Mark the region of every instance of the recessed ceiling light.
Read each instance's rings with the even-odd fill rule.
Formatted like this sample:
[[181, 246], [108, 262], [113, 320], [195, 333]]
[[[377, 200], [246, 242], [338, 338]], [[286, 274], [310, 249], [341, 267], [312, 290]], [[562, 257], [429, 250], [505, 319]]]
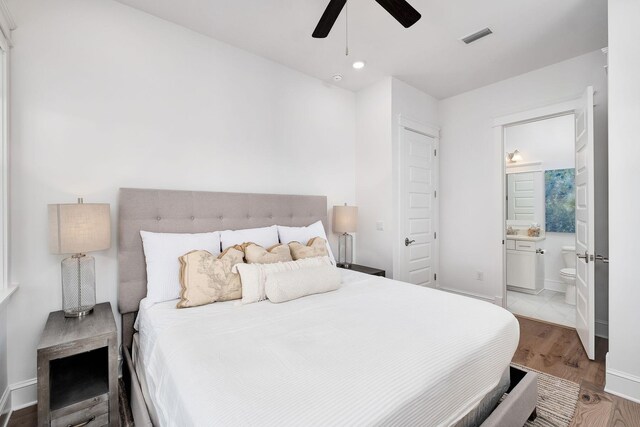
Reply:
[[340, 74], [336, 74], [332, 76], [333, 80], [337, 82], [341, 81], [343, 78], [344, 77]]
[[358, 70], [364, 68], [366, 64], [364, 61], [357, 61], [352, 64], [353, 68]]

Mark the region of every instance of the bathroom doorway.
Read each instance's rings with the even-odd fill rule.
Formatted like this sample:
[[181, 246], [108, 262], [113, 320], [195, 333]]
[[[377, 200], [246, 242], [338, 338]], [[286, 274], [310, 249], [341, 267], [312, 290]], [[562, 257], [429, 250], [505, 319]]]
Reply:
[[[575, 313], [575, 328], [588, 357], [595, 359], [595, 337], [608, 338], [608, 184], [608, 131], [606, 88], [598, 95], [590, 85], [578, 99], [501, 117], [494, 119], [495, 138], [500, 170], [503, 214], [497, 220], [501, 221], [503, 256], [501, 260], [502, 272], [502, 306], [519, 315], [554, 323], [570, 325], [571, 313]], [[550, 127], [542, 131], [534, 129], [536, 124], [542, 127], [561, 123], [562, 117], [573, 122], [573, 143], [569, 142], [574, 160], [573, 180], [570, 164], [560, 163], [567, 151], [551, 151], [551, 156], [529, 152], [531, 146], [535, 147], [552, 138], [552, 132], [564, 132]], [[509, 220], [509, 180], [512, 187], [513, 217]], [[557, 141], [552, 150], [564, 150], [565, 144]], [[572, 205], [574, 210], [574, 223], [570, 222]], [[516, 268], [507, 268], [508, 254], [510, 263]], [[523, 136], [532, 136], [528, 144], [526, 138], [518, 139]], [[575, 288], [575, 305], [571, 304]], [[571, 128], [566, 127], [566, 133], [571, 134]], [[561, 321], [560, 316], [567, 318], [568, 322]], [[569, 244], [572, 233], [574, 245]], [[546, 299], [547, 304], [539, 304]]]
[[576, 327], [576, 282], [575, 185], [575, 113], [568, 113], [504, 127], [506, 263], [506, 308], [515, 314], [531, 318], [574, 328]]

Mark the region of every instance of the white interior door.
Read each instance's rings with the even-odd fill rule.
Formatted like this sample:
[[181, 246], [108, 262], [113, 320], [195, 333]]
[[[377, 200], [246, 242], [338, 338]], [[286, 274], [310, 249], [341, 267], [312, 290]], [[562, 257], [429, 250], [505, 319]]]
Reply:
[[435, 208], [437, 169], [436, 156], [437, 140], [433, 137], [401, 127], [400, 162], [400, 229], [400, 273], [398, 277], [407, 282], [423, 286], [434, 287], [436, 282], [435, 259], [437, 253], [435, 228], [436, 222]]
[[575, 211], [576, 221], [576, 285], [577, 296], [576, 307], [576, 329], [589, 358], [595, 359], [595, 268], [594, 255], [595, 251], [594, 196], [594, 128], [593, 101], [593, 88], [588, 86], [575, 113], [576, 126], [575, 131], [576, 139], [575, 150], [576, 154], [575, 173], [576, 207]]
[[533, 222], [535, 217], [535, 185], [533, 172], [515, 173], [508, 175], [508, 209], [509, 215], [508, 219], [517, 220], [528, 220]]

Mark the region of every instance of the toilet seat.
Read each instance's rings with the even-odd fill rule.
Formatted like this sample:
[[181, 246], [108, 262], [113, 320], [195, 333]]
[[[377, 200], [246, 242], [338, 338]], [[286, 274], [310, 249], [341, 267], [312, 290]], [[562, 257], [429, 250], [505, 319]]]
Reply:
[[574, 268], [564, 268], [560, 270], [560, 275], [562, 276], [575, 277], [576, 273], [576, 269]]

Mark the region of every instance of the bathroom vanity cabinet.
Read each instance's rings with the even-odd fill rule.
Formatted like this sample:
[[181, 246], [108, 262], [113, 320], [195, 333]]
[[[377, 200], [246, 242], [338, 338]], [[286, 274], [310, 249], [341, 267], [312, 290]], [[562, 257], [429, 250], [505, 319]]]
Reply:
[[507, 272], [506, 276], [508, 289], [522, 292], [538, 294], [544, 287], [544, 278], [545, 274], [544, 259], [544, 237], [532, 238], [524, 236], [507, 236], [506, 244]]

